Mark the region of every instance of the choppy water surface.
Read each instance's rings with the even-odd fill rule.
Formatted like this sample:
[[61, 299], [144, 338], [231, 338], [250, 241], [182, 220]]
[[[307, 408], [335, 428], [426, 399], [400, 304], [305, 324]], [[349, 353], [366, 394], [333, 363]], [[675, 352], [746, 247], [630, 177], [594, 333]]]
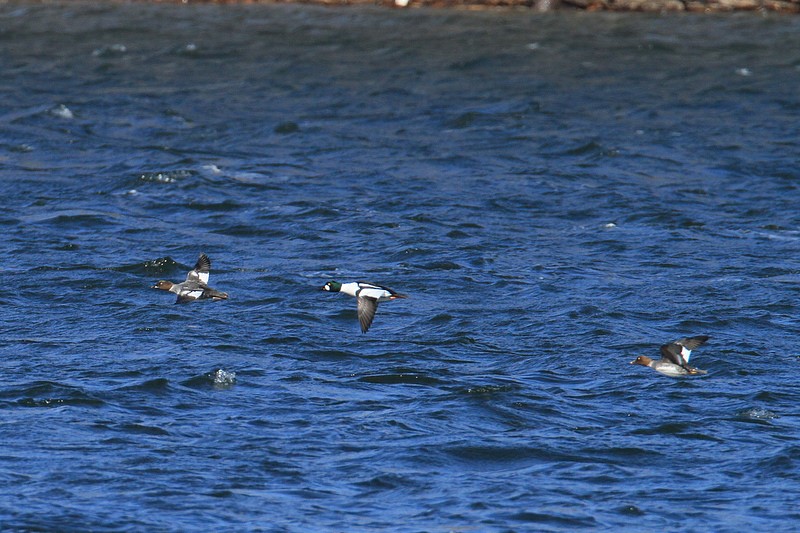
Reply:
[[[798, 363], [800, 92], [800, 19], [774, 16], [665, 16], [256, 7], [113, 5], [0, 5], [0, 197], [0, 275], [0, 369], [0, 522], [5, 530], [517, 531], [550, 530], [707, 531], [786, 530], [798, 524], [800, 441]], [[708, 376], [676, 381], [627, 362], [672, 339], [699, 333], [713, 337], [692, 359]], [[232, 295], [228, 302], [173, 305], [174, 296], [148, 288], [159, 278], [181, 280], [202, 250], [214, 260], [211, 285]], [[411, 297], [382, 305], [368, 335], [359, 334], [354, 299], [318, 290], [329, 279], [378, 281]]]

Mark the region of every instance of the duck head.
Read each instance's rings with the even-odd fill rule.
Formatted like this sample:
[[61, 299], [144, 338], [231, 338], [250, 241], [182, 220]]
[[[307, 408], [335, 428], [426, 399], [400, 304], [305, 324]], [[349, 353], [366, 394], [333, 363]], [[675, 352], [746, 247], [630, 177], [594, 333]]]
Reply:
[[342, 284], [338, 282], [334, 281], [329, 281], [320, 289], [324, 291], [334, 292], [338, 292], [341, 290]]
[[163, 290], [170, 291], [173, 285], [173, 283], [169, 281], [164, 280], [160, 280], [154, 285], [150, 288]]

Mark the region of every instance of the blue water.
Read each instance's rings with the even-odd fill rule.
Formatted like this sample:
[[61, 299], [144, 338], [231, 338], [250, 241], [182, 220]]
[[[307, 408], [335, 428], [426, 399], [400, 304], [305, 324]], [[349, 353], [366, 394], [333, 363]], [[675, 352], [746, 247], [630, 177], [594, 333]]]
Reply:
[[[800, 19], [792, 17], [493, 12], [268, 6], [36, 4], [0, 4], [0, 280], [0, 523], [5, 531], [350, 531], [453, 532], [617, 530], [628, 531], [789, 531], [800, 521], [799, 311], [800, 279]], [[691, 360], [708, 375], [679, 381], [627, 363], [637, 355], [657, 356], [661, 343], [699, 333], [713, 337]], [[212, 258], [211, 286], [231, 294], [228, 301], [174, 305], [174, 295], [149, 289], [157, 279], [181, 280], [203, 250]], [[411, 298], [382, 304], [368, 334], [360, 334], [353, 298], [318, 290], [330, 280], [381, 282]]]

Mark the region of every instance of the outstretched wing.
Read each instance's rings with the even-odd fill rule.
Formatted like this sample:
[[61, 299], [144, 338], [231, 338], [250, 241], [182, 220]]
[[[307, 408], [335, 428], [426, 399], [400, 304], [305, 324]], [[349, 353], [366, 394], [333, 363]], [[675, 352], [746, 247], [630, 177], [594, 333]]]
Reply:
[[368, 330], [374, 318], [378, 305], [377, 299], [371, 297], [359, 296], [357, 299], [357, 313], [362, 333], [366, 333]]
[[710, 338], [704, 335], [689, 338], [685, 338], [674, 341], [661, 347], [662, 356], [679, 366], [686, 367], [688, 364], [691, 356], [692, 350], [704, 344]]
[[204, 284], [208, 283], [210, 273], [211, 263], [210, 259], [205, 253], [201, 253], [193, 269], [187, 275], [187, 281], [198, 281]]
[[[668, 360], [674, 364], [683, 367], [687, 365], [688, 361], [684, 357], [682, 353], [683, 347], [674, 342], [661, 346], [660, 350], [663, 358]], [[689, 355], [691, 352], [689, 349]]]
[[681, 353], [686, 362], [688, 363], [692, 352], [694, 349], [704, 344], [710, 337], [705, 335], [688, 338], [684, 338], [673, 342], [682, 347]]

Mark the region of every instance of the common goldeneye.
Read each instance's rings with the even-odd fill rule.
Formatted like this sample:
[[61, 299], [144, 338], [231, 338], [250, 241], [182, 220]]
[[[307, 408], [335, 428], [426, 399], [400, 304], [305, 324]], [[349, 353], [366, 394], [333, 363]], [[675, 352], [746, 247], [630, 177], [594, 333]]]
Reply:
[[205, 253], [201, 253], [194, 268], [187, 275], [186, 281], [179, 283], [174, 283], [164, 280], [159, 281], [151, 288], [169, 291], [178, 295], [175, 303], [186, 303], [200, 299], [206, 299], [219, 300], [228, 298], [227, 293], [221, 292], [211, 288], [207, 285], [209, 277], [211, 262], [209, 258]]
[[367, 332], [374, 318], [379, 302], [389, 301], [401, 298], [407, 298], [407, 296], [396, 292], [386, 287], [365, 282], [358, 282], [342, 283], [334, 281], [329, 281], [322, 288], [323, 291], [340, 292], [357, 298], [357, 311], [362, 333]]
[[662, 355], [661, 359], [656, 361], [646, 356], [639, 356], [629, 364], [636, 364], [650, 367], [658, 372], [671, 377], [677, 377], [687, 375], [694, 375], [705, 374], [708, 372], [688, 365], [692, 350], [704, 344], [709, 338], [709, 336], [704, 335], [693, 337], [680, 339], [661, 346], [660, 350]]

